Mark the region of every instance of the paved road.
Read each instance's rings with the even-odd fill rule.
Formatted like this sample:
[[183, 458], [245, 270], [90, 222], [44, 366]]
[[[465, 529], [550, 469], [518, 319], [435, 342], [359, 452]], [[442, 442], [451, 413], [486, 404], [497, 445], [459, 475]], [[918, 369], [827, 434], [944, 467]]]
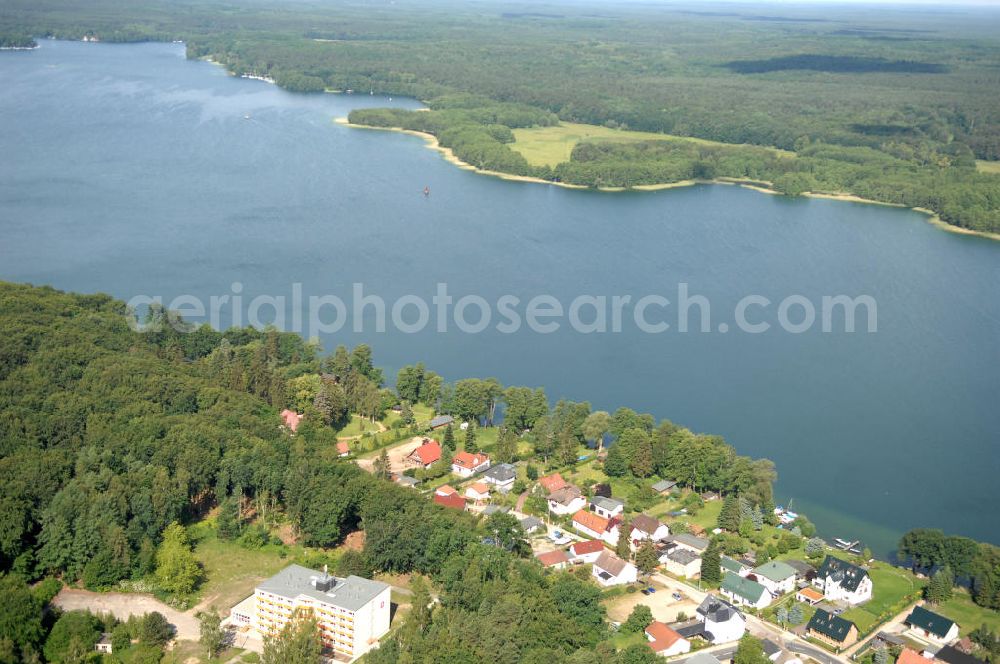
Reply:
[[193, 614], [179, 612], [150, 595], [126, 593], [100, 593], [68, 588], [63, 588], [53, 600], [55, 605], [67, 611], [76, 610], [89, 610], [94, 613], [109, 613], [121, 620], [126, 620], [133, 615], [140, 616], [154, 611], [161, 613], [176, 630], [176, 638], [197, 641], [200, 636], [200, 624]]

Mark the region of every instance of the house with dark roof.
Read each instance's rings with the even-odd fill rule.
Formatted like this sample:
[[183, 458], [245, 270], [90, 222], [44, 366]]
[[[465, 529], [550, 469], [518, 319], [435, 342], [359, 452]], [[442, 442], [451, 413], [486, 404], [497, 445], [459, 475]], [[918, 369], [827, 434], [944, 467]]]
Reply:
[[709, 543], [708, 539], [687, 533], [679, 533], [668, 537], [665, 541], [670, 548], [677, 547], [684, 548], [700, 555], [707, 549]]
[[871, 579], [866, 570], [839, 558], [828, 555], [813, 580], [813, 584], [820, 588], [829, 601], [844, 601], [852, 605], [860, 604], [871, 599], [873, 587]]
[[653, 490], [662, 495], [669, 493], [677, 486], [677, 482], [669, 480], [661, 480], [651, 485]]
[[443, 428], [453, 424], [454, 418], [449, 415], [440, 415], [431, 419], [429, 426], [433, 430]]
[[943, 644], [951, 642], [959, 637], [959, 627], [954, 621], [931, 611], [922, 606], [916, 606], [905, 621], [910, 633], [920, 638]]
[[714, 644], [726, 643], [739, 640], [744, 634], [746, 627], [746, 618], [737, 608], [728, 602], [712, 595], [708, 595], [697, 609], [697, 613], [703, 624], [702, 631], [702, 637]]
[[804, 580], [811, 580], [815, 575], [816, 569], [806, 561], [793, 559], [784, 561], [796, 571], [797, 579]]
[[544, 523], [538, 518], [534, 516], [527, 516], [520, 520], [520, 524], [525, 534], [531, 534], [540, 530], [544, 529]]
[[830, 613], [823, 609], [817, 609], [806, 628], [806, 633], [839, 649], [849, 647], [858, 641], [858, 630], [854, 623], [834, 614]]
[[493, 485], [502, 493], [508, 493], [516, 480], [516, 469], [512, 464], [506, 463], [502, 463], [490, 468], [483, 473], [483, 480], [488, 483]]
[[642, 541], [647, 539], [657, 542], [664, 539], [670, 535], [669, 530], [667, 526], [655, 518], [644, 514], [639, 514], [631, 519], [631, 526], [632, 530], [630, 536], [634, 547], [638, 546]]
[[405, 475], [400, 475], [396, 480], [396, 484], [410, 488], [416, 488], [420, 481], [415, 478]]
[[759, 609], [764, 608], [770, 604], [772, 599], [771, 593], [761, 584], [746, 577], [742, 577], [727, 571], [721, 585], [720, 592], [729, 599], [735, 606], [751, 606]]
[[649, 646], [658, 656], [669, 657], [690, 652], [691, 646], [690, 642], [669, 626], [664, 623], [655, 620], [644, 630]]
[[599, 584], [603, 586], [620, 585], [635, 582], [638, 576], [637, 568], [633, 564], [622, 559], [608, 550], [602, 552], [593, 565], [592, 574]]
[[963, 652], [957, 648], [951, 645], [947, 645], [936, 652], [933, 658], [947, 664], [982, 664], [982, 661], [971, 655]]

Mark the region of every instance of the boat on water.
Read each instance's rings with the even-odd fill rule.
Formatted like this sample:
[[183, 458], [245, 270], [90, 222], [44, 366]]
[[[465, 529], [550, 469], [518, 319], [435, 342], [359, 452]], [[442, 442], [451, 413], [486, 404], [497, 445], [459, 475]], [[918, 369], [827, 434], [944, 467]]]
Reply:
[[430, 195], [430, 191], [429, 186], [425, 186], [424, 190], [423, 191], [424, 196], [426, 197]]
[[849, 541], [839, 538], [834, 538], [834, 543], [836, 547], [847, 552], [855, 554], [862, 554], [862, 544], [859, 540], [853, 541]]

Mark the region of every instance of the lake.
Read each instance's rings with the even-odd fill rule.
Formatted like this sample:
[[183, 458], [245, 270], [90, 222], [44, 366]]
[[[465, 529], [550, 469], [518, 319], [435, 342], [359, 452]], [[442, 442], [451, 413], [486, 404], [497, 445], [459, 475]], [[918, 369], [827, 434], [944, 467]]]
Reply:
[[[861, 539], [885, 556], [905, 529], [924, 525], [1000, 543], [1000, 518], [995, 491], [1000, 464], [1000, 243], [935, 229], [914, 211], [837, 201], [781, 198], [731, 186], [700, 186], [656, 192], [605, 193], [502, 180], [455, 168], [415, 136], [342, 127], [332, 120], [362, 106], [420, 107], [417, 102], [363, 95], [292, 95], [262, 81], [232, 78], [214, 64], [186, 61], [182, 44], [107, 45], [44, 41], [36, 51], [0, 53], [0, 278], [84, 292], [103, 291], [126, 300], [139, 295], [191, 295], [290, 296], [300, 283], [303, 296], [333, 294], [347, 301], [356, 282], [390, 304], [409, 294], [429, 302], [441, 282], [455, 298], [476, 294], [491, 304], [507, 293], [525, 301], [545, 293], [568, 305], [577, 296], [661, 295], [676, 304], [679, 284], [711, 303], [711, 331], [679, 332], [668, 308], [651, 306], [647, 318], [672, 322], [666, 333], [648, 333], [626, 323], [621, 332], [581, 333], [564, 322], [555, 333], [497, 331], [497, 314], [484, 332], [375, 330], [374, 308], [365, 309], [364, 330], [320, 335], [324, 346], [370, 342], [389, 377], [402, 365], [420, 361], [449, 378], [495, 376], [505, 384], [544, 386], [550, 399], [584, 400], [609, 411], [623, 404], [726, 439], [744, 454], [773, 458], [779, 471], [778, 497], [813, 518], [825, 536]], [[868, 333], [863, 314], [853, 334], [840, 323], [795, 334], [779, 328], [776, 307], [788, 296], [803, 296], [819, 310], [822, 296], [870, 296], [877, 304], [877, 332]], [[747, 318], [773, 324], [765, 333], [747, 333], [734, 326], [736, 304], [747, 295], [766, 296], [773, 305], [748, 309]], [[802, 319], [802, 301], [788, 312], [793, 323]], [[465, 320], [478, 321], [476, 306], [468, 307]], [[404, 318], [413, 322], [420, 312], [414, 304]], [[584, 322], [595, 315], [581, 307]]]

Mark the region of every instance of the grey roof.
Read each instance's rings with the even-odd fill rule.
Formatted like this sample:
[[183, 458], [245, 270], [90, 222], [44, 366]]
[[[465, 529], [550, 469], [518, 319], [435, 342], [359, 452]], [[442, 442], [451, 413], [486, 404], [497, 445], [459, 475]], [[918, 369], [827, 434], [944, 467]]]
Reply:
[[867, 571], [862, 568], [841, 559], [828, 555], [824, 561], [818, 573], [820, 578], [824, 578], [831, 577], [836, 583], [849, 592], [854, 592], [859, 586], [863, 579], [868, 576]]
[[412, 487], [417, 485], [420, 481], [413, 477], [402, 475], [397, 479], [397, 483], [404, 486]]
[[686, 664], [722, 664], [713, 654], [701, 652], [703, 653], [697, 653], [685, 660]]
[[800, 560], [790, 559], [784, 562], [796, 570], [798, 576], [805, 577], [810, 572], [815, 570], [808, 562]]
[[321, 591], [313, 586], [313, 580], [322, 578], [324, 573], [293, 564], [261, 583], [258, 588], [263, 591], [285, 597], [292, 598], [302, 595], [343, 608], [349, 611], [357, 611], [385, 590], [389, 588], [388, 584], [351, 575], [345, 578], [329, 577], [335, 584], [327, 591]]
[[770, 657], [782, 651], [781, 646], [774, 642], [769, 639], [762, 639], [761, 642], [764, 651], [767, 656]]
[[980, 660], [972, 656], [962, 652], [953, 646], [947, 645], [939, 650], [933, 657], [949, 664], [982, 664]]
[[677, 485], [677, 482], [669, 480], [662, 480], [652, 485], [652, 489], [659, 492], [669, 491]]
[[677, 548], [667, 555], [668, 559], [685, 566], [701, 557], [690, 550]]
[[697, 609], [697, 613], [705, 618], [714, 622], [726, 622], [736, 616], [744, 618], [738, 609], [724, 600], [714, 596], [708, 595]]
[[704, 632], [704, 623], [699, 621], [695, 621], [681, 625], [676, 625], [670, 626], [679, 634], [685, 638], [689, 638], [702, 635]]
[[709, 543], [708, 539], [700, 537], [687, 533], [680, 533], [669, 537], [667, 541], [671, 541], [702, 550], [706, 549]]
[[490, 468], [483, 474], [484, 478], [492, 480], [495, 482], [505, 482], [510, 481], [516, 478], [516, 470], [514, 466], [508, 463], [502, 463]]
[[591, 500], [592, 505], [608, 511], [615, 511], [616, 509], [624, 507], [624, 502], [620, 500], [602, 496], [594, 496]]
[[521, 527], [526, 531], [536, 528], [543, 527], [544, 523], [538, 518], [533, 516], [528, 516], [523, 519], [520, 522]]
[[498, 512], [505, 513], [511, 509], [509, 507], [496, 505], [491, 504], [485, 507], [481, 513], [485, 516], [489, 516], [493, 514]]
[[431, 419], [430, 423], [430, 427], [433, 428], [450, 424], [454, 422], [454, 418], [449, 415], [441, 415]]
[[600, 555], [593, 566], [607, 572], [614, 576], [620, 575], [629, 563], [609, 551], [605, 550]]

